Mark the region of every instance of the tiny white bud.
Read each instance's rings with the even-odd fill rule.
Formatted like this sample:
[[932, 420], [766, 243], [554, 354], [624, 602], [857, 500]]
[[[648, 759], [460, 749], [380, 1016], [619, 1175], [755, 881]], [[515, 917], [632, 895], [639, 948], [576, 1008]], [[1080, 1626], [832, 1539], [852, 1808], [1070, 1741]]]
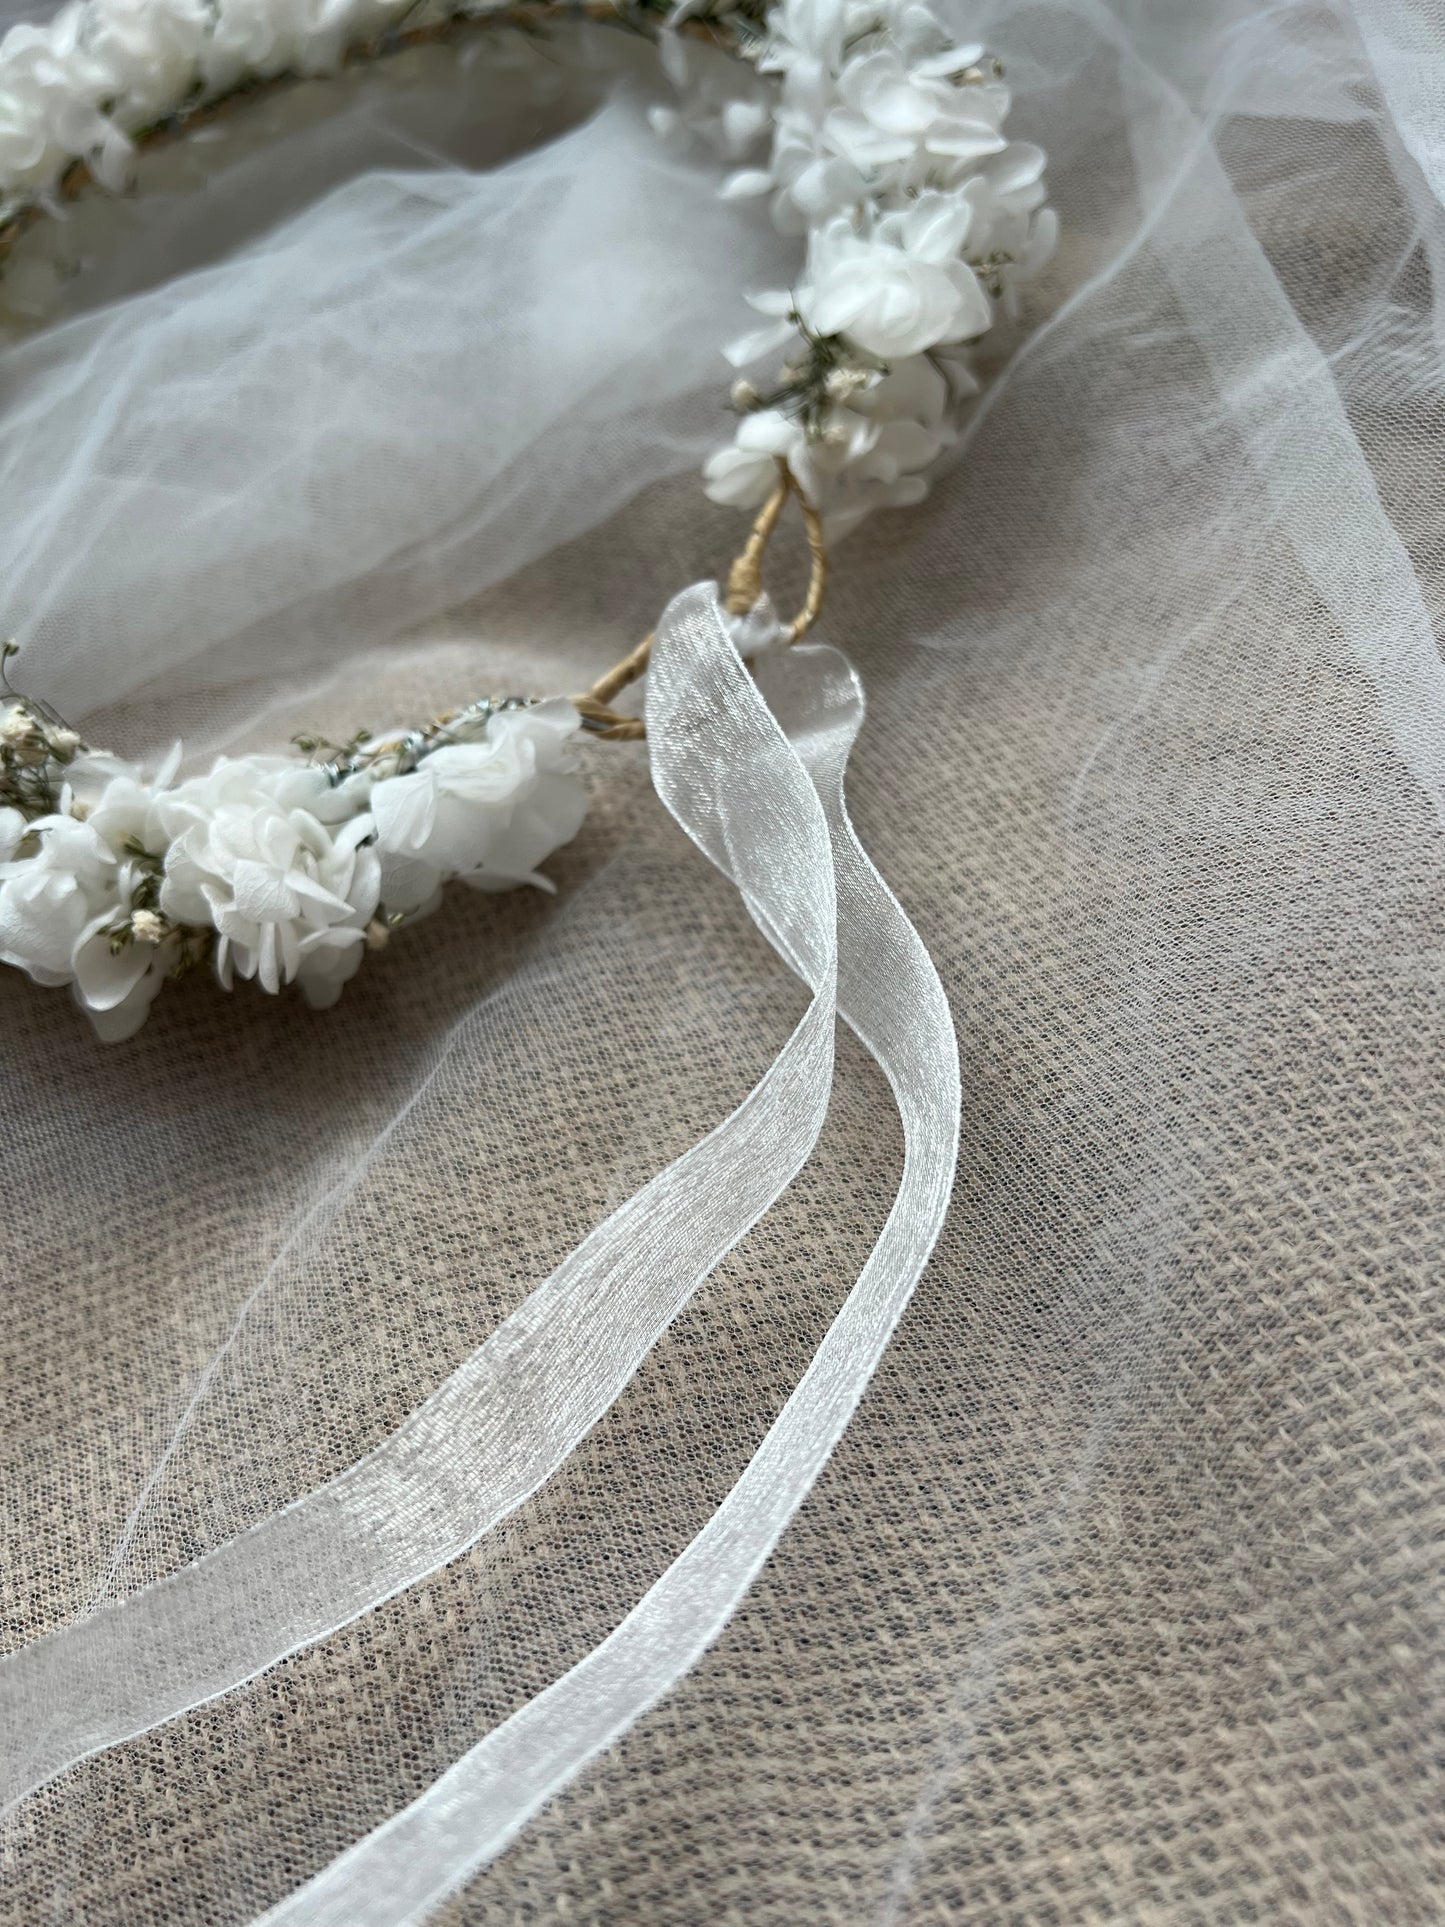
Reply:
[[825, 390], [830, 398], [837, 401], [846, 401], [868, 385], [870, 378], [866, 369], [844, 365], [833, 368], [826, 377]]
[[146, 908], [140, 908], [132, 912], [130, 923], [132, 937], [137, 942], [155, 945], [161, 943], [168, 933], [168, 926], [165, 921], [156, 911]]
[[745, 378], [740, 378], [733, 383], [731, 391], [731, 400], [734, 408], [743, 412], [751, 411], [757, 408], [761, 400], [760, 393], [753, 384]]
[[53, 729], [48, 732], [47, 741], [52, 754], [60, 761], [70, 761], [81, 747], [81, 740], [78, 734], [67, 727]]
[[373, 918], [367, 927], [365, 934], [366, 947], [372, 951], [378, 951], [385, 947], [391, 935], [388, 925], [379, 918]]
[[8, 708], [0, 718], [0, 743], [21, 766], [37, 766], [43, 764], [50, 755], [45, 736], [31, 712], [22, 704], [15, 704]]

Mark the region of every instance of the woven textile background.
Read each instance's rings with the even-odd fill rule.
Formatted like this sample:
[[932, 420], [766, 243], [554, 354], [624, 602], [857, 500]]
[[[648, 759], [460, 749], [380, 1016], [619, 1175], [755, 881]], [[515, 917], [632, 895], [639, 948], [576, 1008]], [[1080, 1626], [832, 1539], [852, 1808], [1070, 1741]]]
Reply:
[[[1021, 118], [1052, 150], [1066, 241], [932, 499], [869, 525], [839, 552], [824, 633], [857, 663], [870, 703], [849, 783], [857, 829], [930, 947], [953, 1005], [965, 1079], [963, 1145], [949, 1226], [856, 1420], [742, 1609], [696, 1671], [437, 1916], [449, 1927], [518, 1922], [1427, 1923], [1441, 1918], [1445, 1315], [1445, 669], [1441, 669], [1442, 403], [1431, 71], [1386, 57], [1440, 23], [1363, 3], [1358, 14], [1034, 7], [986, 22], [1018, 80]], [[738, 1102], [796, 1021], [804, 996], [651, 794], [644, 745], [588, 746], [589, 821], [551, 867], [559, 894], [457, 899], [369, 962], [330, 1014], [194, 983], [165, 996], [134, 1043], [102, 1049], [63, 998], [6, 974], [0, 993], [6, 1052], [3, 1599], [7, 1650], [174, 1570], [340, 1469], [393, 1429], [599, 1219]], [[884, 1221], [902, 1152], [888, 1087], [843, 1034], [834, 1103], [815, 1159], [694, 1300], [566, 1467], [464, 1558], [242, 1688], [77, 1767], [15, 1809], [0, 1832], [0, 1919], [25, 1927], [203, 1927], [250, 1920], [405, 1801], [606, 1633], [708, 1518], [804, 1368]], [[288, 661], [283, 607], [109, 681], [87, 733], [138, 754], [182, 731], [202, 749], [421, 715], [489, 688], [575, 689], [631, 644], [676, 588], [724, 567], [738, 529], [685, 472], [716, 419], [708, 364], [592, 520], [529, 458], [558, 538], [447, 602], [455, 531], [439, 509], [427, 557], [353, 571]], [[115, 323], [52, 328], [11, 392], [70, 368], [94, 381], [158, 319], [124, 288], [105, 286]], [[105, 648], [102, 565], [48, 611], [73, 713]], [[424, 457], [392, 423], [398, 474], [380, 456], [318, 520], [387, 515]], [[92, 465], [158, 474], [132, 362]], [[27, 419], [4, 460], [2, 503], [53, 426]], [[208, 410], [165, 445], [178, 490]], [[182, 541], [145, 564], [167, 582], [189, 567]], [[392, 611], [415, 594], [428, 613], [401, 637]], [[252, 452], [233, 442], [240, 515]]]

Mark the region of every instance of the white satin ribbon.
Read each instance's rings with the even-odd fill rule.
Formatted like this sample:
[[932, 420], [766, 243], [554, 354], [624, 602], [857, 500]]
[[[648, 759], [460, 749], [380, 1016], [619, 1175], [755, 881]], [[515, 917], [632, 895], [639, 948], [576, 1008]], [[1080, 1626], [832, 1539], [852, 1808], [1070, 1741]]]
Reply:
[[812, 783], [722, 631], [713, 588], [702, 584], [672, 604], [674, 629], [704, 628], [712, 640], [706, 684], [675, 689], [658, 786], [691, 835], [735, 880], [752, 915], [815, 992], [807, 1012], [763, 1078], [723, 1123], [618, 1209], [383, 1443], [337, 1477], [186, 1568], [0, 1660], [0, 1809], [80, 1760], [213, 1698], [354, 1619], [463, 1552], [549, 1477], [619, 1395], [654, 1342], [718, 1262], [775, 1200], [809, 1156], [827, 1110], [835, 1024], [836, 908], [828, 829]]
[[[837, 880], [839, 1008], [888, 1075], [902, 1116], [906, 1146], [903, 1179], [884, 1231], [815, 1357], [737, 1483], [707, 1524], [606, 1641], [467, 1752], [421, 1796], [261, 1917], [256, 1927], [397, 1927], [424, 1917], [510, 1841], [538, 1808], [670, 1689], [720, 1632], [813, 1483], [854, 1410], [936, 1241], [946, 1213], [957, 1150], [960, 1093], [956, 1046], [944, 992], [921, 940], [856, 839], [843, 800], [843, 770], [862, 715], [861, 691], [847, 663], [833, 650], [809, 647], [768, 664], [761, 677], [826, 815]], [[735, 655], [712, 594], [691, 590], [671, 604], [657, 632], [649, 678], [648, 729], [658, 790], [699, 845], [731, 874], [747, 869], [753, 844], [787, 794], [756, 785], [746, 759], [714, 770], [715, 721], [725, 715], [741, 749], [766, 713], [761, 696], [737, 683]], [[790, 891], [815, 854], [801, 845], [784, 862]], [[764, 913], [758, 922], [792, 962], [790, 933]]]

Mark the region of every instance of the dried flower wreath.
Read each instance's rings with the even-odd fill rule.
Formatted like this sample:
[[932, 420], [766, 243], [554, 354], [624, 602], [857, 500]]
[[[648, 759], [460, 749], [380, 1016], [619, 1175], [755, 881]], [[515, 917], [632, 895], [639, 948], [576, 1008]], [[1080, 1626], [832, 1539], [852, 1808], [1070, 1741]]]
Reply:
[[[783, 356], [770, 378], [734, 382], [735, 435], [704, 467], [708, 495], [758, 514], [730, 576], [727, 604], [743, 656], [798, 639], [816, 620], [827, 583], [827, 548], [873, 509], [919, 501], [961, 401], [978, 390], [967, 352], [1054, 249], [1057, 221], [1045, 202], [1043, 151], [1002, 134], [1009, 102], [1000, 67], [977, 45], [957, 45], [924, 0], [679, 0], [531, 4], [437, 12], [400, 0], [79, 0], [43, 26], [15, 26], [0, 44], [0, 253], [29, 223], [91, 184], [123, 185], [136, 148], [173, 138], [260, 91], [432, 40], [580, 17], [617, 23], [655, 38], [681, 101], [652, 115], [664, 139], [707, 144], [728, 166], [724, 197], [769, 196], [774, 223], [804, 240], [796, 286], [748, 297], [767, 324], [724, 351], [738, 369]], [[165, 980], [208, 962], [228, 988], [237, 974], [272, 992], [295, 981], [313, 1005], [326, 1006], [390, 930], [435, 908], [449, 879], [487, 891], [547, 882], [537, 867], [578, 830], [586, 803], [568, 748], [580, 730], [611, 740], [643, 735], [643, 723], [612, 706], [648, 666], [649, 637], [581, 696], [480, 701], [421, 727], [362, 734], [344, 745], [298, 738], [297, 753], [220, 758], [208, 773], [178, 780], [179, 751], [151, 776], [87, 745], [45, 707], [8, 690], [0, 704], [0, 957], [44, 985], [68, 986], [103, 1038], [132, 1036]], [[791, 623], [779, 623], [761, 589], [762, 557], [790, 497], [803, 513], [812, 563], [806, 601]], [[688, 38], [737, 55], [726, 85], [688, 61]]]

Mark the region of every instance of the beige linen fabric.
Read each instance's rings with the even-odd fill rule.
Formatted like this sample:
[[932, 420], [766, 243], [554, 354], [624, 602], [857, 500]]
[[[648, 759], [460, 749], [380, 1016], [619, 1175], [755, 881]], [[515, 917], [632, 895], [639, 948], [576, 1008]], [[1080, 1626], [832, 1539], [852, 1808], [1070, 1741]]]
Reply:
[[[849, 781], [857, 828], [931, 949], [955, 1010], [964, 1072], [963, 1145], [951, 1222], [861, 1411], [742, 1610], [697, 1670], [437, 1916], [449, 1927], [518, 1922], [1428, 1923], [1441, 1917], [1442, 1255], [1445, 837], [1427, 775], [1443, 739], [1388, 595], [1405, 581], [1439, 623], [1439, 419], [1427, 269], [1382, 142], [1364, 123], [1300, 120], [1283, 151], [1259, 115], [1221, 122], [1162, 202], [1085, 193], [1025, 351], [928, 505], [872, 524], [840, 555], [824, 633], [858, 664], [871, 706]], [[788, 1033], [804, 997], [650, 794], [644, 747], [587, 745], [592, 814], [551, 868], [559, 894], [456, 899], [369, 963], [331, 1014], [193, 983], [166, 995], [134, 1045], [100, 1050], [64, 999], [5, 974], [0, 993], [15, 1133], [4, 1341], [6, 1646], [12, 1647], [181, 1564], [338, 1470], [394, 1427], [594, 1223], [738, 1102]], [[27, 1926], [244, 1923], [388, 1814], [611, 1629], [721, 1500], [806, 1363], [883, 1224], [902, 1154], [891, 1095], [854, 1040], [840, 1035], [837, 1092], [819, 1151], [788, 1195], [715, 1274], [565, 1469], [463, 1559], [239, 1690], [72, 1770], [5, 1823], [0, 1918]], [[421, 715], [485, 689], [574, 689], [628, 646], [674, 590], [725, 563], [737, 526], [686, 479], [646, 488], [620, 514], [411, 638], [226, 693], [156, 687], [87, 724], [120, 749], [190, 736], [270, 746], [302, 727]], [[1203, 343], [1180, 208], [1222, 180], [1251, 240], [1220, 256], [1219, 328]], [[1173, 98], [1103, 125], [1099, 183], [1172, 123]], [[1416, 360], [1362, 359], [1358, 324], [1387, 298]], [[1331, 575], [1318, 527], [1381, 558], [1374, 578]], [[1327, 455], [1299, 440], [1290, 492], [1274, 463], [1298, 396]], [[1320, 182], [1352, 182], [1370, 204], [1321, 206]]]

